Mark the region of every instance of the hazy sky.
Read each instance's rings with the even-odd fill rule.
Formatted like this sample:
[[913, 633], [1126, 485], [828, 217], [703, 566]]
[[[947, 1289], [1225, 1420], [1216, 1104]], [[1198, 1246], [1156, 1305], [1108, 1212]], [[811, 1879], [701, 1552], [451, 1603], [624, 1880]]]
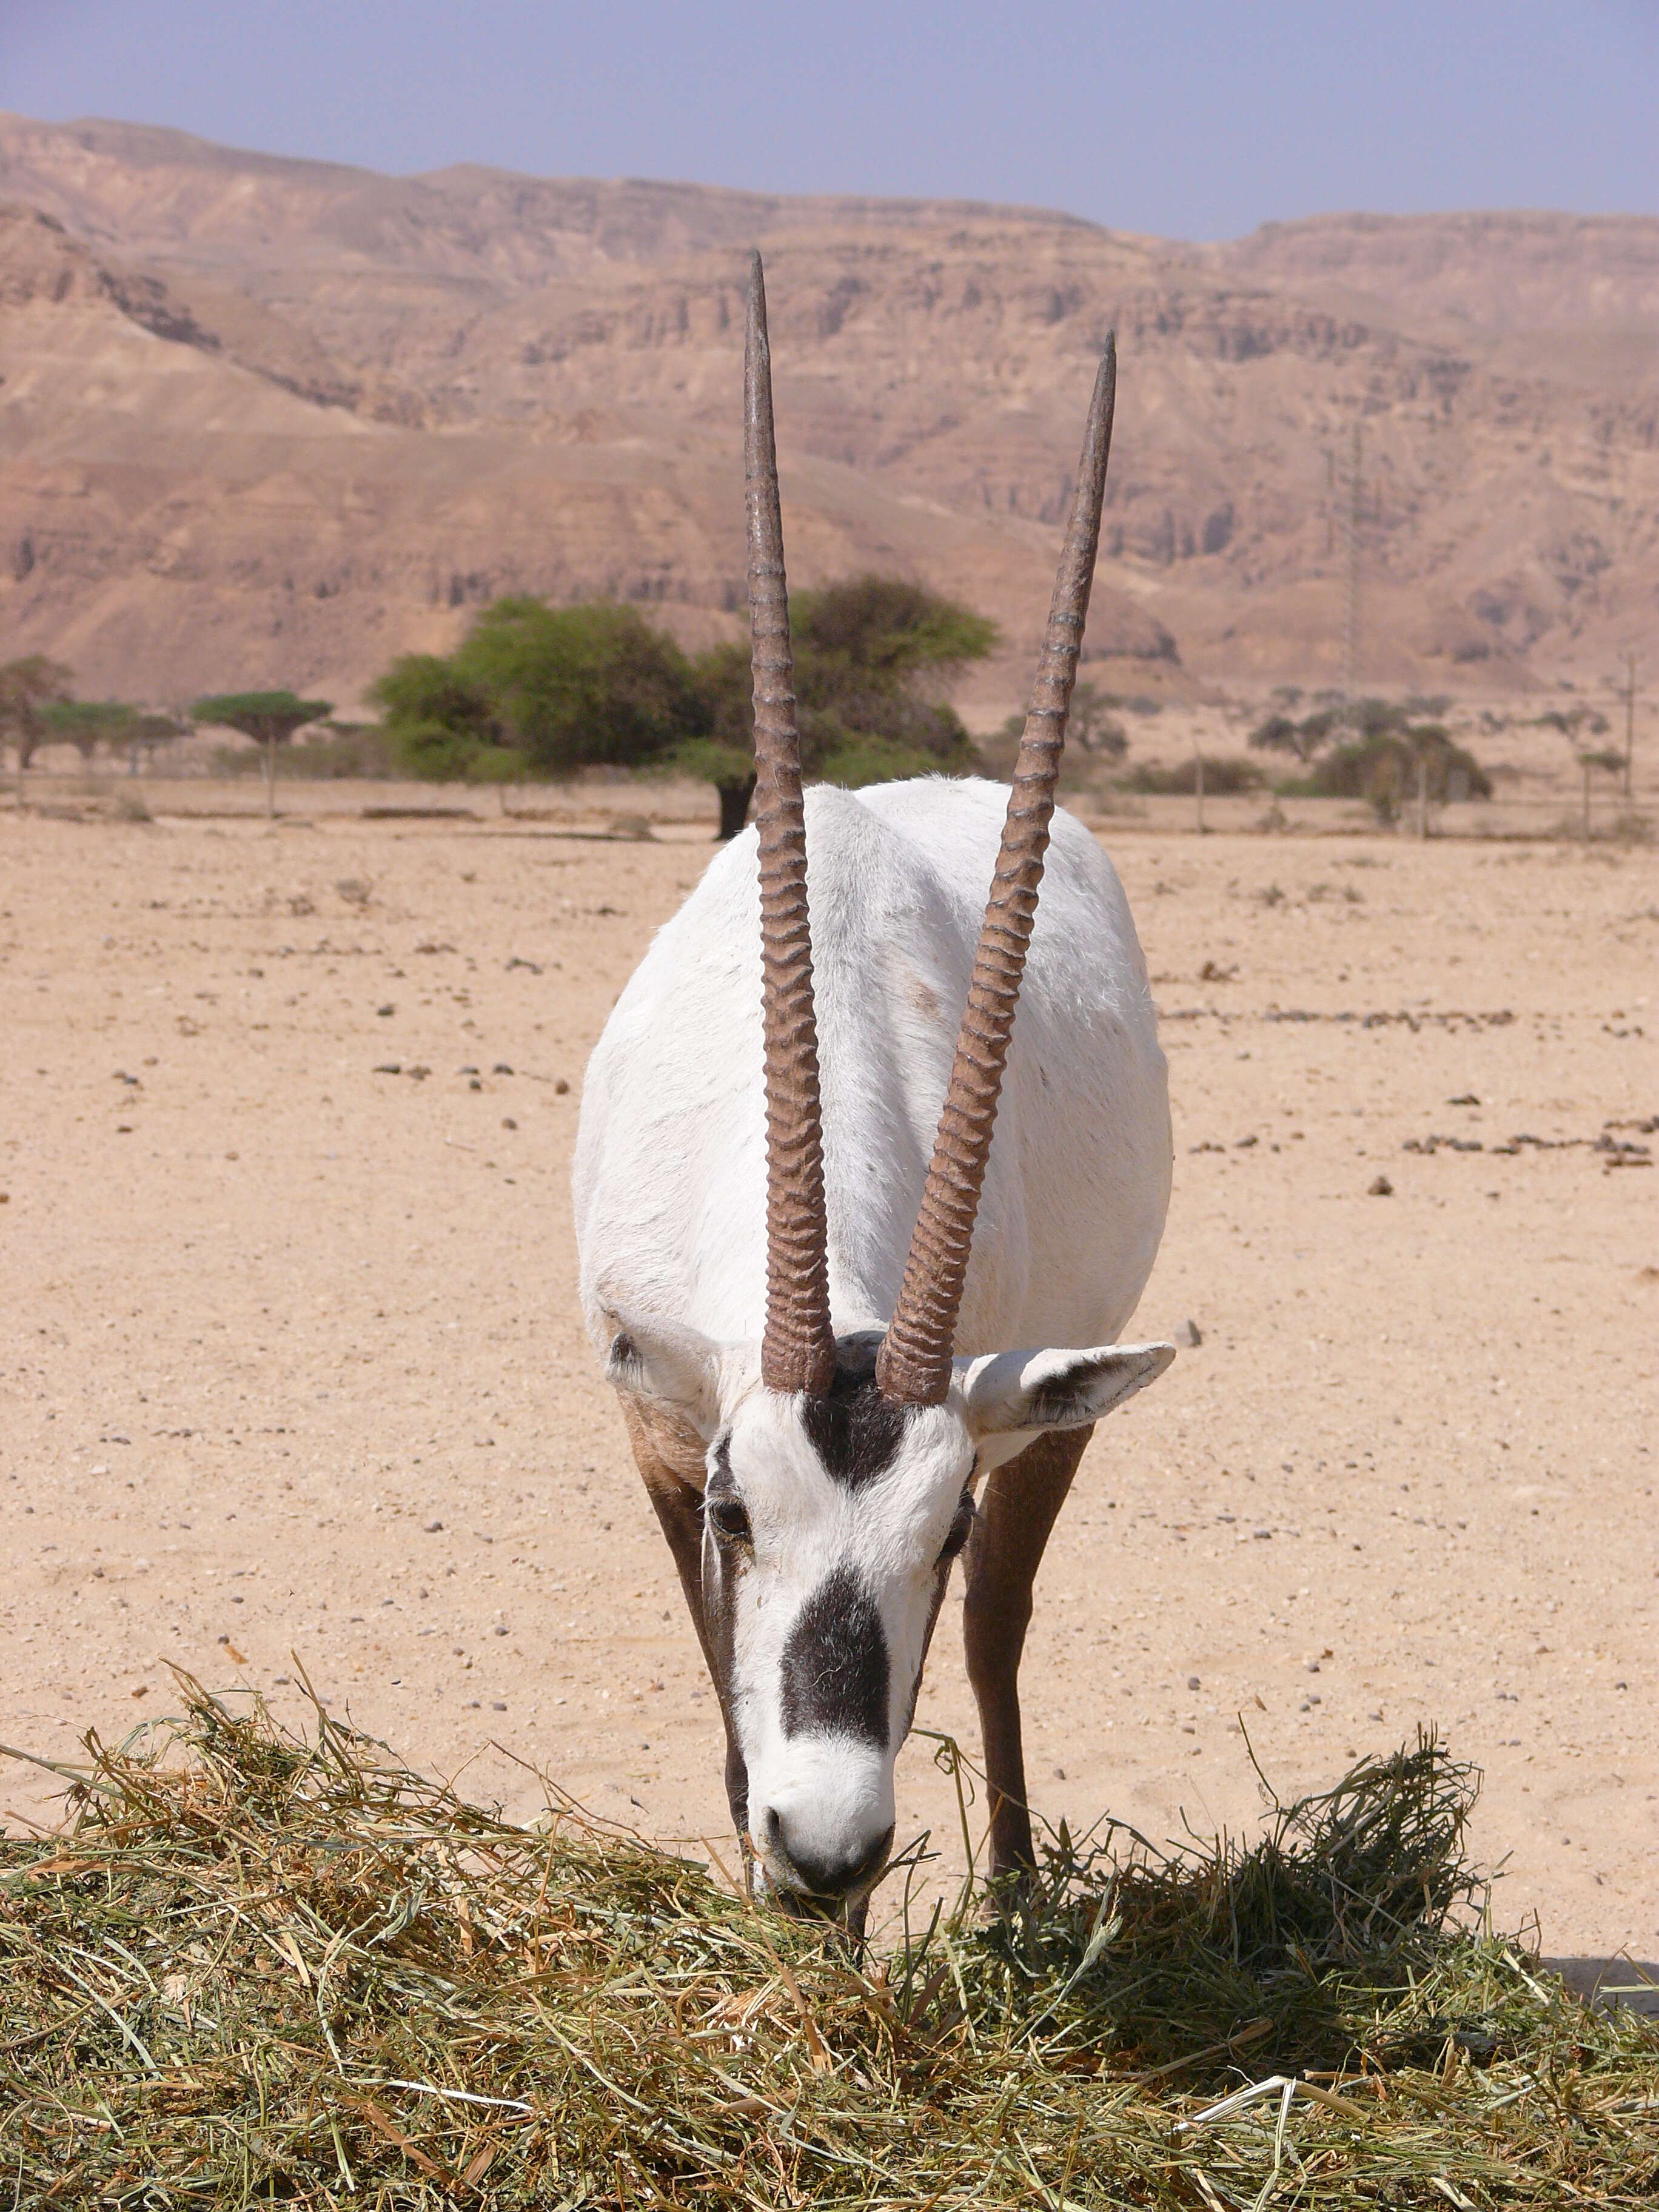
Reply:
[[1120, 227], [1194, 239], [1233, 236], [1264, 221], [1329, 210], [1516, 207], [1659, 213], [1659, 0], [1318, 0], [1032, 1], [1002, 6], [982, 0], [784, 0], [675, 5], [669, 0], [0, 0], [0, 106], [52, 120], [91, 115], [175, 125], [233, 145], [411, 172], [471, 160], [545, 174], [656, 177], [782, 191], [961, 196], [1061, 207]]

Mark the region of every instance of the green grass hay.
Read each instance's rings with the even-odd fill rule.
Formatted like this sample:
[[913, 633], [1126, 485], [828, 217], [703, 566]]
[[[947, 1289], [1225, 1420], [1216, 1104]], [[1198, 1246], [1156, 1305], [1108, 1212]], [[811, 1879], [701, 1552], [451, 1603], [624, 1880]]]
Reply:
[[1264, 1839], [1160, 1854], [1120, 1829], [1079, 1844], [1060, 1832], [1028, 1898], [996, 1902], [980, 1892], [855, 1959], [831, 1936], [755, 1908], [703, 1870], [560, 1808], [527, 1831], [466, 1804], [320, 1710], [312, 1741], [286, 1735], [257, 1700], [240, 1713], [185, 1681], [184, 1717], [92, 1754], [62, 1834], [0, 1844], [0, 2207], [423, 2207], [732, 2206], [1152, 2208], [1643, 2206], [1659, 2201], [1659, 2024], [1581, 2005], [1521, 1949], [1494, 1936], [1462, 1849], [1474, 1781], [1434, 1741], [1358, 1767], [1328, 1796], [1271, 1811]]

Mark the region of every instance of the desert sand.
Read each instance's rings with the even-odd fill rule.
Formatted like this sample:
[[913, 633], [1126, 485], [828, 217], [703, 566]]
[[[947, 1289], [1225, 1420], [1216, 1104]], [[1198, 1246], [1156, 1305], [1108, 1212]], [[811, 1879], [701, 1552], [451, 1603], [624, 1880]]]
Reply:
[[[567, 1178], [586, 1054], [629, 969], [710, 857], [703, 824], [665, 823], [637, 843], [567, 820], [362, 818], [362, 792], [291, 793], [275, 830], [249, 813], [249, 789], [149, 786], [151, 823], [0, 813], [6, 1335], [0, 1739], [62, 1762], [170, 1709], [172, 1663], [299, 1712], [299, 1667], [336, 1711], [525, 1815], [542, 1802], [537, 1767], [596, 1811], [661, 1838], [728, 1844], [718, 1721], [673, 1573], [577, 1315]], [[1654, 1148], [1659, 865], [1644, 851], [1353, 835], [1190, 836], [1148, 819], [1103, 824], [1154, 973], [1175, 1101], [1176, 1199], [1136, 1332], [1200, 1331], [1165, 1380], [1097, 1431], [1043, 1573], [1023, 1680], [1035, 1802], [1076, 1827], [1109, 1812], [1158, 1838], [1255, 1820], [1261, 1802], [1243, 1734], [1282, 1794], [1319, 1784], [1432, 1723], [1486, 1777], [1473, 1835], [1509, 1925], [1535, 1911], [1547, 1949], [1652, 1955], [1659, 1938], [1659, 1582], [1651, 1385], [1659, 1297], [1654, 1171], [1606, 1145]], [[961, 1860], [953, 1799], [920, 1735], [900, 1761], [901, 1835], [931, 1826], [946, 1872]], [[918, 1723], [976, 1747], [951, 1598], [936, 1643]], [[0, 1759], [0, 1805], [12, 1821], [55, 1818], [51, 1775]]]

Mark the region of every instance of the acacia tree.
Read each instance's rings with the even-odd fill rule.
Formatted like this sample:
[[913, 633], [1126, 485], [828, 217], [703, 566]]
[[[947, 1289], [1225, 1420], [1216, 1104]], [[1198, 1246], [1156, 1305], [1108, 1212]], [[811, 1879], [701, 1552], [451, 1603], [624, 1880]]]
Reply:
[[1089, 679], [1075, 684], [1067, 720], [1067, 738], [1074, 736], [1084, 750], [1114, 761], [1121, 760], [1127, 750], [1127, 732], [1110, 710], [1119, 702]]
[[1248, 744], [1254, 749], [1281, 751], [1291, 755], [1303, 769], [1310, 767], [1317, 755], [1330, 743], [1337, 725], [1337, 715], [1328, 710], [1297, 720], [1283, 714], [1274, 714], [1249, 735]]
[[1582, 821], [1583, 835], [1587, 842], [1591, 836], [1591, 788], [1593, 774], [1599, 769], [1611, 775], [1626, 769], [1626, 757], [1611, 747], [1594, 748], [1588, 740], [1607, 735], [1610, 726], [1606, 716], [1589, 704], [1580, 702], [1565, 709], [1547, 709], [1537, 717], [1534, 726], [1553, 728], [1561, 734], [1571, 748], [1583, 778]]
[[126, 746], [130, 775], [138, 774], [141, 755], [152, 758], [156, 747], [186, 733], [188, 723], [173, 714], [152, 710], [142, 710], [135, 714], [121, 732], [119, 741]]
[[199, 722], [234, 728], [258, 744], [269, 817], [275, 817], [275, 769], [276, 747], [290, 742], [297, 729], [324, 719], [333, 710], [329, 701], [300, 699], [290, 690], [209, 696], [197, 702], [191, 712]]
[[126, 711], [112, 702], [70, 700], [56, 700], [47, 702], [41, 711], [45, 742], [71, 744], [80, 754], [83, 766], [90, 766], [99, 743]]
[[34, 751], [50, 737], [45, 714], [51, 703], [68, 701], [74, 672], [41, 653], [33, 653], [0, 665], [0, 735], [9, 735], [17, 749], [19, 773], [27, 770]]
[[47, 740], [72, 743], [89, 766], [100, 742], [106, 744], [112, 752], [125, 751], [130, 774], [137, 774], [140, 753], [182, 733], [183, 726], [171, 715], [143, 710], [125, 702], [67, 700], [50, 702], [41, 713]]

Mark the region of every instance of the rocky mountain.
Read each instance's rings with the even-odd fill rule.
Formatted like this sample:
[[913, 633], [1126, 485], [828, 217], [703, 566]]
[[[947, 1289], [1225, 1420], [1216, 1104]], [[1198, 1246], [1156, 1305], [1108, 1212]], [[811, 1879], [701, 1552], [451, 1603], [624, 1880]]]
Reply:
[[766, 250], [792, 576], [805, 584], [867, 566], [897, 568], [967, 598], [1002, 623], [1007, 648], [963, 703], [981, 720], [1013, 703], [1042, 622], [1094, 356], [1109, 326], [1120, 336], [1119, 414], [1091, 643], [1103, 682], [1141, 692], [1341, 678], [1354, 427], [1359, 426], [1359, 678], [1368, 685], [1494, 689], [1601, 673], [1659, 619], [1659, 220], [1529, 215], [1321, 218], [1201, 248], [1116, 233], [1058, 214], [963, 204], [784, 198], [675, 185], [536, 179], [475, 167], [409, 179], [231, 151], [163, 130], [0, 120], [0, 657], [40, 647], [72, 664], [84, 689], [170, 699], [222, 684], [292, 683], [349, 702], [397, 650], [452, 642], [475, 607], [503, 591], [619, 594], [651, 604], [690, 642], [738, 630], [744, 597], [738, 412], [743, 283], [749, 245]]

